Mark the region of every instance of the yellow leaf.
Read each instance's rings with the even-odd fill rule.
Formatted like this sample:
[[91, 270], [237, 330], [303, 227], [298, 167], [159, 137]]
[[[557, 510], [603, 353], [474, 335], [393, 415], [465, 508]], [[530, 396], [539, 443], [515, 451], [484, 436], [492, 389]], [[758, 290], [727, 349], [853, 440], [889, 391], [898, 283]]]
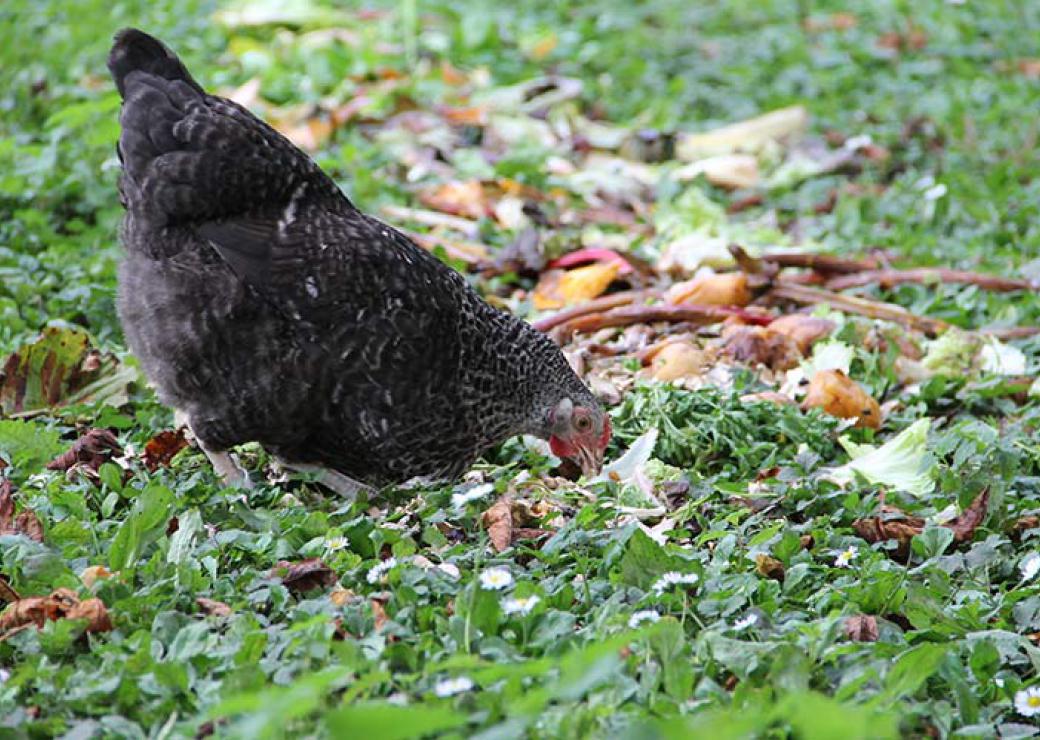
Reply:
[[551, 270], [543, 274], [533, 294], [533, 302], [535, 307], [540, 310], [560, 308], [581, 303], [597, 297], [602, 294], [616, 277], [620, 266], [618, 262], [599, 262], [565, 271], [561, 270]]

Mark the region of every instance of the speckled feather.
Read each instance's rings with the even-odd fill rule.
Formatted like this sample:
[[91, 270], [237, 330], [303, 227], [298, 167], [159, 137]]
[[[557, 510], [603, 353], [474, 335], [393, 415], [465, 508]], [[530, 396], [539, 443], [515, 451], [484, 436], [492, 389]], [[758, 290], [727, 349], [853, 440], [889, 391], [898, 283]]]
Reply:
[[129, 343], [164, 402], [187, 413], [196, 436], [209, 448], [219, 450], [252, 440], [290, 461], [326, 465], [360, 481], [380, 486], [418, 476], [449, 479], [461, 473], [489, 446], [520, 432], [548, 436], [549, 412], [562, 397], [598, 409], [597, 403], [554, 345], [527, 324], [486, 304], [461, 276], [389, 226], [361, 213], [320, 169], [293, 144], [239, 105], [204, 92], [170, 50], [144, 33], [131, 29], [119, 32], [108, 63], [123, 100], [119, 154], [123, 167], [120, 190], [127, 214], [121, 234], [126, 254], [120, 269], [119, 312]]

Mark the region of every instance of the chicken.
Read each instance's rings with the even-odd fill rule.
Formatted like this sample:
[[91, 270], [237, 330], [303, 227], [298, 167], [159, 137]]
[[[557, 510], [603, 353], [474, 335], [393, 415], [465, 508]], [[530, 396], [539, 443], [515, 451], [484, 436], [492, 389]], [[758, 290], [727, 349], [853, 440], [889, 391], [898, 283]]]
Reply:
[[119, 270], [118, 311], [128, 342], [162, 401], [184, 415], [197, 441], [227, 485], [248, 485], [248, 475], [227, 452], [237, 444], [255, 441], [293, 468], [316, 471], [321, 482], [344, 494], [412, 479], [443, 480], [460, 476], [487, 447], [522, 433], [547, 439], [556, 455], [575, 459], [587, 473], [598, 469], [611, 434], [609, 418], [551, 340], [518, 318], [487, 305], [460, 275], [390, 226], [360, 212], [319, 167], [289, 141], [238, 104], [205, 92], [168, 47], [137, 29], [124, 29], [117, 34], [107, 63], [122, 99], [118, 153], [122, 166], [119, 188], [126, 214], [121, 234], [125, 255]]

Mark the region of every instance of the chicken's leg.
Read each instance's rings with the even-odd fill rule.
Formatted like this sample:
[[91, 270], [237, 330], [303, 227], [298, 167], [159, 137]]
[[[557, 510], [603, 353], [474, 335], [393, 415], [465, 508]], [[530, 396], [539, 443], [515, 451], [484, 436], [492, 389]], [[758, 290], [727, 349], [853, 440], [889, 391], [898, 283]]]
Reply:
[[289, 462], [279, 458], [279, 462], [283, 467], [302, 473], [315, 474], [315, 481], [343, 497], [349, 500], [355, 499], [360, 492], [372, 492], [374, 488], [347, 476], [333, 469], [316, 464]]
[[210, 450], [198, 439], [199, 446], [210, 461], [214, 470], [218, 475], [225, 487], [249, 489], [253, 488], [253, 484], [247, 472], [234, 454], [227, 451]]

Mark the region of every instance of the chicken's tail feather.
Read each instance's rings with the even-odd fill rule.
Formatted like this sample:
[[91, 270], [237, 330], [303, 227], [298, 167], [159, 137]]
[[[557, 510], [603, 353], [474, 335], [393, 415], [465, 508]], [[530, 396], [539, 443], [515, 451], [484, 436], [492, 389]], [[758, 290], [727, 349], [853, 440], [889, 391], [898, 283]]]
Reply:
[[155, 38], [135, 28], [124, 28], [117, 33], [108, 58], [108, 66], [121, 96], [126, 97], [126, 77], [134, 72], [143, 72], [173, 81], [177, 80], [185, 82], [201, 94], [202, 89], [189, 73], [175, 53]]

